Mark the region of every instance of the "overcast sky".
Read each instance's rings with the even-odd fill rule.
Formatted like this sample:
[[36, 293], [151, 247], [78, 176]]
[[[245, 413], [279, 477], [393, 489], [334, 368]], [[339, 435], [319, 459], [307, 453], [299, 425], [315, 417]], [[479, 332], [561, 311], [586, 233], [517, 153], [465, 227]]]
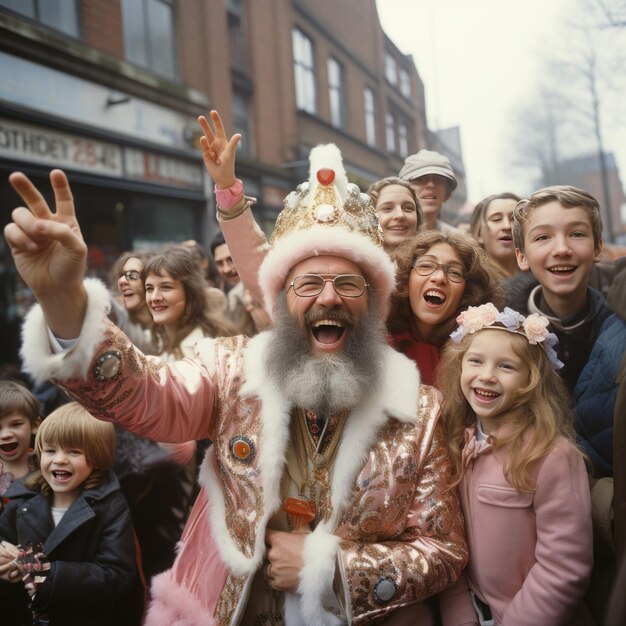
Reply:
[[[506, 161], [508, 126], [513, 123], [514, 104], [533, 88], [542, 69], [542, 64], [563, 19], [569, 0], [423, 0], [377, 0], [377, 6], [383, 29], [403, 54], [411, 54], [425, 86], [429, 129], [433, 130], [459, 125], [461, 130], [462, 151], [467, 172], [469, 199], [473, 204], [488, 194], [508, 191], [525, 194], [531, 191], [532, 181], [521, 172], [510, 169]], [[622, 126], [605, 129], [606, 149], [614, 151], [621, 167], [622, 182], [626, 182], [626, 121], [622, 115]]]

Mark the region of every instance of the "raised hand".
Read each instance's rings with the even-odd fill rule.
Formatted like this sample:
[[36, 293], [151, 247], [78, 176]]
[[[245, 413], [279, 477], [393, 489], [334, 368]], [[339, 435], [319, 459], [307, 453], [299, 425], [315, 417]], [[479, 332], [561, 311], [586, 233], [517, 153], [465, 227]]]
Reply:
[[200, 146], [202, 150], [204, 163], [210, 175], [220, 189], [226, 189], [235, 183], [235, 163], [237, 146], [241, 138], [241, 134], [235, 134], [228, 140], [220, 117], [217, 111], [211, 110], [210, 116], [214, 129], [205, 116], [199, 116], [198, 121], [204, 133], [200, 140]]
[[58, 337], [65, 338], [78, 337], [86, 305], [86, 297], [82, 283], [86, 267], [87, 247], [82, 236], [76, 217], [73, 198], [67, 178], [61, 170], [53, 170], [49, 175], [55, 198], [56, 212], [52, 211], [39, 191], [25, 175], [19, 172], [13, 173], [9, 178], [11, 184], [26, 205], [13, 210], [11, 222], [5, 227], [4, 233], [18, 271], [43, 307], [49, 326]]

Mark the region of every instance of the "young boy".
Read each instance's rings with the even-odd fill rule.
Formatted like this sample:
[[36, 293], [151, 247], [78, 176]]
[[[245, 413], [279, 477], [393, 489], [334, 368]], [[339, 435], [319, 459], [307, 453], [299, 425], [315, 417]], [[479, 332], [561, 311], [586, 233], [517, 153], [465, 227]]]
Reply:
[[0, 601], [3, 626], [16, 626], [28, 623], [70, 626], [135, 626], [140, 623], [143, 606], [143, 592], [138, 576], [132, 523], [127, 503], [120, 491], [118, 481], [110, 469], [115, 455], [115, 433], [113, 425], [96, 419], [76, 402], [64, 405], [46, 417], [39, 428], [34, 445], [41, 468], [22, 484], [15, 482], [10, 491], [13, 497], [0, 517]]
[[587, 286], [592, 265], [600, 260], [602, 248], [602, 226], [598, 202], [589, 193], [571, 186], [554, 186], [541, 189], [517, 205], [513, 217], [513, 238], [519, 267], [523, 270], [530, 270], [539, 283], [529, 293], [526, 313], [541, 313], [550, 319], [551, 330], [557, 334], [559, 341], [559, 358], [565, 365], [560, 372], [572, 390], [588, 359], [603, 322], [612, 313], [602, 294]]
[[35, 396], [22, 384], [11, 380], [2, 380], [0, 384], [0, 512], [3, 507], [4, 495], [14, 480], [24, 478], [35, 469], [31, 446], [31, 438], [35, 434], [40, 423], [39, 410], [39, 403]]

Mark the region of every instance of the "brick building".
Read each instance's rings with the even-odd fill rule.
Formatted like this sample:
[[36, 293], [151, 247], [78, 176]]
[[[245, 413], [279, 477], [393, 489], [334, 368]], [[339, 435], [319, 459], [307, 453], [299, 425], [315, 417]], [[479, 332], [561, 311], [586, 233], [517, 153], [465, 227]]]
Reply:
[[[123, 250], [158, 246], [164, 242], [194, 238], [206, 244], [214, 229], [211, 182], [205, 172], [197, 145], [199, 135], [196, 117], [214, 107], [220, 111], [227, 129], [245, 135], [238, 157], [238, 172], [244, 179], [247, 193], [258, 198], [257, 218], [268, 231], [286, 193], [308, 176], [306, 160], [310, 147], [332, 140], [341, 148], [350, 179], [363, 188], [377, 178], [398, 173], [405, 156], [430, 145], [425, 112], [424, 87], [411, 57], [402, 54], [382, 30], [373, 0], [103, 0], [0, 0], [0, 213], [5, 224], [18, 199], [8, 185], [7, 174], [19, 167], [45, 188], [48, 171], [54, 166], [66, 170], [73, 186], [81, 225], [90, 250], [90, 270], [104, 275], [111, 261]], [[15, 282], [10, 263], [3, 263], [0, 322], [20, 317], [19, 299], [11, 300]]]

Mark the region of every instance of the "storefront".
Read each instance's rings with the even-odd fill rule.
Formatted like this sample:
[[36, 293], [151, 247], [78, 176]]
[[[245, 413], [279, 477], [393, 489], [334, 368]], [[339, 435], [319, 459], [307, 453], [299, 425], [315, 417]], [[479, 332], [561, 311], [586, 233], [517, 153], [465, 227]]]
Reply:
[[[121, 252], [130, 249], [154, 249], [165, 243], [193, 239], [206, 243], [215, 227], [208, 210], [212, 194], [199, 151], [191, 145], [190, 135], [194, 132], [196, 123], [193, 117], [112, 91], [104, 86], [0, 53], [1, 76], [0, 85], [0, 214], [3, 225], [10, 221], [11, 210], [22, 203], [8, 182], [8, 174], [19, 169], [30, 177], [53, 207], [53, 198], [48, 178], [50, 169], [59, 168], [66, 172], [72, 186], [79, 223], [89, 248], [88, 273], [106, 279], [110, 266]], [[19, 326], [30, 300], [28, 292], [22, 287], [3, 238], [0, 249], [0, 322], [5, 330], [0, 353], [0, 365], [16, 362], [19, 339]]]

